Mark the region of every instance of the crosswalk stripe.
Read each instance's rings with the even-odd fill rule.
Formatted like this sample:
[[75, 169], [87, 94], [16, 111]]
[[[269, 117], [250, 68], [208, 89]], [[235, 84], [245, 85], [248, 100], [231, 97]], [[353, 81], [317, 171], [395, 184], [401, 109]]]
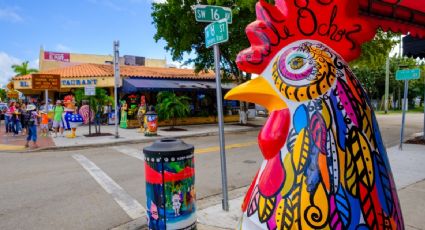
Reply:
[[111, 178], [91, 161], [83, 155], [79, 154], [75, 154], [71, 156], [92, 176], [103, 189], [109, 193], [118, 204], [132, 219], [136, 219], [142, 217], [146, 213], [146, 209], [136, 200], [132, 197], [120, 186]]
[[143, 161], [144, 159], [143, 155], [142, 150], [140, 150], [126, 146], [112, 146], [114, 147], [110, 147], [110, 148], [127, 155], [131, 157], [133, 157]]

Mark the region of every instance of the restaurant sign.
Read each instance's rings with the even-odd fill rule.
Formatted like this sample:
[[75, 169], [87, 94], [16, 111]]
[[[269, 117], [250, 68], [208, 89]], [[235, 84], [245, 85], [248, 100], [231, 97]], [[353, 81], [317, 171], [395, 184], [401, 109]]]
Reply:
[[32, 89], [35, 90], [58, 90], [61, 88], [60, 75], [50, 74], [32, 74]]
[[55, 61], [66, 62], [70, 62], [70, 53], [66, 53], [52, 52], [46, 52], [48, 51], [44, 52], [44, 59], [47, 60]]

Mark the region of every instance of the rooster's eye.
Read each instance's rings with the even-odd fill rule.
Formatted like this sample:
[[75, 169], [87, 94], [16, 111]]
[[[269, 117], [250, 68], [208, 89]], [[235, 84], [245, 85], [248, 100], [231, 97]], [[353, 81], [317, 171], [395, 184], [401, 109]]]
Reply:
[[289, 64], [292, 69], [295, 70], [301, 69], [305, 64], [305, 59], [302, 57], [295, 57], [291, 59], [290, 59], [288, 64]]

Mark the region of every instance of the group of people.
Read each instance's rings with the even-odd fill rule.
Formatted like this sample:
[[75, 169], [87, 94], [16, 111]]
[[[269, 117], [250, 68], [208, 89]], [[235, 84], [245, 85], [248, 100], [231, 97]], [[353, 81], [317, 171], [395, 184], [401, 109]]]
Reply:
[[25, 146], [29, 147], [30, 140], [34, 142], [34, 147], [38, 147], [37, 142], [37, 128], [40, 118], [42, 123], [45, 121], [47, 114], [38, 113], [35, 104], [21, 104], [17, 102], [11, 101], [6, 111], [4, 111], [5, 127], [6, 135], [12, 134], [13, 136], [20, 135], [27, 135], [27, 141]]
[[[21, 135], [27, 135], [27, 141], [25, 147], [29, 147], [30, 142], [32, 141], [34, 147], [38, 147], [37, 142], [37, 137], [38, 132], [37, 127], [39, 127], [41, 136], [48, 136], [50, 132], [49, 125], [50, 118], [45, 110], [41, 108], [37, 108], [35, 104], [28, 104], [11, 101], [8, 107], [4, 112], [5, 128], [6, 135], [16, 136]], [[63, 121], [63, 115], [65, 110], [63, 104], [62, 106], [62, 101], [58, 100], [53, 108], [52, 127], [53, 132], [54, 130], [54, 137], [58, 137], [58, 132], [62, 137], [64, 132]]]

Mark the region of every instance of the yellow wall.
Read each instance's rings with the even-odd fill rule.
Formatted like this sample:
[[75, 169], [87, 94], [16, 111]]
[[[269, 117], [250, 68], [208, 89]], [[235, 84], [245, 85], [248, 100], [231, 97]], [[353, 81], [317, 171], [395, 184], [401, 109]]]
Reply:
[[[39, 55], [39, 70], [42, 71], [64, 67], [83, 63], [104, 64], [107, 62], [113, 62], [113, 55], [104, 55], [86, 54], [70, 53], [70, 62], [63, 62], [51, 60], [44, 60], [44, 51], [41, 47]], [[145, 66], [150, 67], [166, 67], [166, 59], [155, 59], [145, 58]], [[120, 64], [124, 66], [124, 59], [120, 57]]]
[[164, 59], [152, 59], [146, 58], [145, 61], [145, 66], [150, 67], [166, 67], [166, 60]]

